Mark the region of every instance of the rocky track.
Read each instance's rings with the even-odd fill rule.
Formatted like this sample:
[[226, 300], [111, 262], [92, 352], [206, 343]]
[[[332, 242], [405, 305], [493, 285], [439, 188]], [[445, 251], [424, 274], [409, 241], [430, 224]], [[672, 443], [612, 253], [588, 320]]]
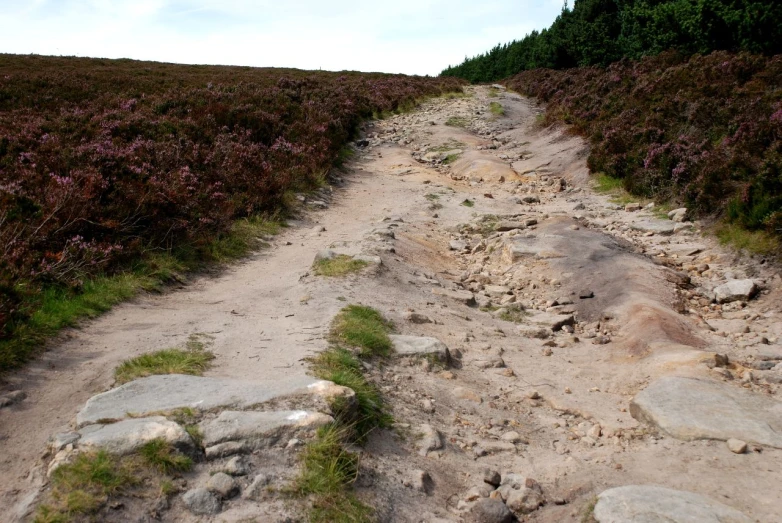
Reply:
[[[152, 437], [162, 437], [200, 458], [196, 468], [179, 479], [177, 494], [125, 504], [112, 521], [300, 521], [303, 507], [277, 492], [296, 475], [301, 444], [331, 418], [330, 400], [351, 397], [353, 391], [309, 377], [305, 358], [326, 348], [330, 321], [347, 302], [372, 306], [395, 324], [395, 354], [387, 362], [365, 364], [366, 375], [379, 386], [394, 413], [394, 428], [375, 432], [362, 450], [356, 494], [375, 509], [379, 521], [419, 522], [594, 521], [782, 522], [782, 404], [777, 396], [782, 377], [780, 273], [769, 261], [735, 254], [701, 233], [702, 223], [687, 221], [686, 209], [662, 214], [653, 205], [617, 204], [590, 188], [584, 142], [560, 130], [538, 127], [539, 106], [505, 90], [475, 86], [465, 98], [429, 100], [414, 112], [367, 124], [353, 161], [330, 187], [303, 199], [302, 217], [262, 251], [217, 276], [205, 276], [166, 295], [141, 297], [66, 335], [39, 362], [6, 379], [0, 413], [0, 499], [10, 521], [24, 521], [47, 486], [47, 472], [86, 449], [103, 448], [122, 454]], [[217, 362], [205, 377], [153, 376], [113, 388], [113, 370], [122, 359], [184, 343], [193, 335], [207, 337]], [[360, 255], [369, 267], [343, 278], [318, 277], [309, 270], [315, 256]], [[164, 413], [184, 408], [201, 408], [199, 444]], [[493, 114], [490, 102], [501, 104], [504, 114]]]

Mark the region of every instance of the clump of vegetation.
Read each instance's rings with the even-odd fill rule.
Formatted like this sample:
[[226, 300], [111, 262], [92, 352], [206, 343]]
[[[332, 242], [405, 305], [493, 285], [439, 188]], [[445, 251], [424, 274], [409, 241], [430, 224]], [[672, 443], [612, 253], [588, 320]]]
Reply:
[[536, 97], [548, 105], [547, 120], [569, 122], [574, 130], [590, 138], [591, 144], [588, 165], [593, 173], [603, 173], [598, 178], [599, 185], [620, 186], [636, 198], [649, 198], [659, 202], [675, 202], [688, 208], [693, 215], [714, 214], [726, 221], [748, 231], [764, 232], [782, 238], [782, 113], [777, 87], [782, 81], [782, 56], [766, 57], [741, 53], [716, 52], [706, 56], [686, 57], [671, 51], [635, 62], [622, 61], [605, 68], [579, 68], [562, 71], [529, 71], [519, 74], [508, 82], [509, 86], [527, 95]]
[[489, 82], [506, 78], [525, 70], [541, 68], [564, 69], [580, 66], [605, 65], [624, 59], [637, 59], [674, 49], [689, 56], [695, 53], [705, 54], [716, 50], [743, 51], [771, 55], [782, 54], [782, 6], [777, 2], [738, 2], [731, 0], [641, 0], [627, 1], [601, 0], [575, 0], [569, 9], [567, 3], [551, 26], [541, 31], [535, 31], [512, 43], [496, 46], [488, 52], [466, 59], [462, 64], [445, 69], [441, 74], [468, 79], [472, 82]]
[[340, 311], [334, 320], [331, 331], [331, 338], [335, 343], [357, 348], [363, 356], [387, 356], [391, 353], [392, 345], [389, 335], [392, 328], [391, 324], [377, 311], [369, 307], [358, 305], [349, 305]]
[[462, 148], [466, 146], [466, 144], [452, 138], [446, 142], [438, 146], [430, 147], [426, 152], [446, 152]]
[[474, 207], [474, 203], [473, 201], [469, 199], [465, 199], [460, 205], [468, 207]]
[[45, 503], [39, 506], [34, 523], [64, 523], [72, 521], [93, 521], [111, 500], [123, 496], [148, 497], [161, 492], [167, 495], [173, 490], [170, 479], [172, 475], [190, 470], [193, 463], [190, 458], [181, 454], [164, 440], [151, 440], [136, 453], [128, 456], [114, 456], [103, 450], [96, 452], [78, 454], [72, 463], [62, 465], [53, 472], [51, 479], [51, 490]]
[[[313, 72], [239, 67], [177, 65], [123, 60], [1, 55], [0, 75], [3, 79], [0, 116], [0, 370], [10, 369], [29, 359], [47, 336], [83, 317], [95, 315], [142, 289], [157, 288], [164, 282], [205, 259], [219, 261], [240, 255], [263, 234], [254, 217], [281, 210], [290, 191], [305, 191], [321, 183], [324, 172], [345, 157], [345, 148], [361, 122], [376, 112], [397, 112], [413, 107], [418, 99], [462, 90], [459, 80], [379, 74]], [[150, 266], [169, 256], [159, 274]]]
[[467, 127], [468, 123], [467, 119], [463, 117], [459, 117], [453, 116], [448, 119], [445, 123], [445, 125], [455, 127], [460, 127], [462, 128]]
[[155, 439], [142, 446], [139, 450], [139, 454], [147, 466], [154, 468], [164, 474], [170, 474], [189, 471], [193, 465], [192, 459], [182, 454], [174, 449], [171, 444], [161, 439]]
[[320, 276], [335, 277], [344, 276], [351, 273], [359, 271], [367, 266], [369, 262], [355, 259], [347, 255], [338, 255], [329, 259], [319, 259], [314, 262], [312, 267], [313, 273]]
[[[378, 388], [365, 377], [360, 357], [384, 357], [391, 351], [388, 336], [391, 326], [377, 311], [368, 307], [351, 305], [344, 308], [334, 320], [332, 327], [332, 340], [337, 344], [309, 359], [312, 372], [318, 377], [352, 389], [355, 394], [357, 409], [343, 405], [337, 400], [332, 406], [335, 416], [335, 422], [319, 429], [316, 438], [307, 445], [302, 455], [302, 469], [293, 487], [294, 494], [311, 497], [309, 520], [315, 522], [364, 523], [372, 520], [373, 510], [355, 497], [349, 489], [359, 475], [359, 456], [345, 449], [350, 444], [363, 443], [371, 432], [377, 428], [390, 427], [393, 422]], [[343, 342], [359, 349], [358, 355], [338, 345]]]
[[494, 87], [490, 87], [488, 91], [488, 97], [493, 98], [495, 98], [499, 96], [500, 91], [498, 88]]
[[346, 451], [345, 446], [349, 441], [348, 432], [338, 424], [334, 423], [320, 428], [315, 439], [306, 446], [302, 455], [302, 467], [301, 472], [295, 483], [294, 487], [296, 494], [313, 497], [312, 505], [309, 511], [309, 521], [316, 523], [361, 523], [371, 521], [373, 510], [355, 497], [349, 489], [358, 477], [359, 467], [359, 459], [357, 455]]
[[489, 107], [489, 109], [492, 114], [496, 116], [502, 116], [506, 113], [503, 107], [500, 103], [496, 102], [490, 102]]
[[173, 348], [161, 350], [146, 354], [124, 361], [115, 370], [115, 380], [119, 385], [143, 377], [162, 374], [175, 374], [202, 375], [210, 366], [215, 357], [213, 353], [204, 349], [200, 343], [191, 339], [190, 346], [185, 350]]
[[451, 164], [455, 162], [460, 158], [461, 154], [459, 154], [453, 153], [455, 154], [450, 154], [446, 156], [447, 157], [443, 160], [443, 164]]
[[518, 307], [510, 307], [503, 311], [499, 316], [501, 320], [510, 322], [515, 323], [523, 323], [529, 315], [526, 311]]

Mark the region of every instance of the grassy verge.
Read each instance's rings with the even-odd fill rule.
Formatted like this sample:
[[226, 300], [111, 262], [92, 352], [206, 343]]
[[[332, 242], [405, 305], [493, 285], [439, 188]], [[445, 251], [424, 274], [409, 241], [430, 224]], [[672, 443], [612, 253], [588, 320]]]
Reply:
[[735, 224], [730, 224], [724, 223], [715, 227], [714, 232], [721, 244], [731, 246], [738, 250], [744, 250], [752, 254], [767, 255], [779, 255], [782, 251], [782, 246], [780, 239], [764, 231], [753, 231], [745, 229]]
[[496, 116], [501, 116], [505, 115], [505, 111], [503, 107], [500, 103], [492, 101], [489, 105], [489, 109], [492, 114]]
[[331, 331], [331, 340], [335, 343], [357, 348], [362, 356], [389, 356], [393, 345], [388, 335], [391, 331], [391, 324], [377, 311], [369, 307], [358, 305], [347, 305], [337, 316], [334, 320]]
[[275, 217], [258, 217], [236, 221], [230, 232], [203, 246], [187, 246], [165, 253], [150, 253], [127, 270], [113, 275], [99, 276], [86, 280], [79, 289], [52, 287], [27, 291], [23, 309], [33, 311], [26, 322], [15, 327], [11, 338], [0, 341], [0, 373], [16, 368], [35, 355], [45, 340], [57, 334], [62, 328], [75, 326], [81, 320], [98, 316], [115, 305], [131, 298], [144, 291], [159, 292], [168, 284], [183, 280], [186, 273], [200, 270], [209, 264], [222, 263], [237, 259], [263, 245], [262, 237], [279, 233], [283, 224]]
[[364, 376], [362, 364], [359, 358], [384, 357], [390, 352], [390, 340], [386, 346], [390, 324], [376, 311], [368, 307], [353, 305], [344, 308], [334, 320], [332, 327], [332, 341], [346, 341], [358, 349], [358, 354], [336, 345], [310, 359], [312, 372], [318, 377], [352, 389], [355, 393], [357, 408], [354, 413], [337, 404], [332, 406], [335, 413], [335, 422], [319, 429], [316, 438], [308, 444], [302, 455], [302, 469], [293, 487], [296, 495], [309, 497], [311, 502], [308, 520], [314, 523], [362, 523], [372, 521], [374, 511], [355, 497], [350, 489], [359, 474], [359, 456], [345, 449], [350, 445], [363, 443], [374, 429], [391, 426], [393, 420], [388, 412], [378, 388]]
[[51, 478], [51, 489], [44, 504], [40, 505], [34, 523], [64, 523], [74, 521], [103, 521], [99, 514], [108, 504], [110, 500], [125, 496], [145, 498], [170, 493], [172, 489], [170, 480], [173, 475], [190, 470], [193, 464], [192, 460], [176, 451], [170, 444], [162, 440], [153, 440], [146, 444], [136, 454], [121, 457], [111, 455], [104, 451], [79, 454], [72, 463], [63, 465], [55, 470]]
[[314, 262], [312, 268], [314, 274], [319, 276], [334, 277], [344, 276], [351, 273], [359, 271], [368, 265], [367, 261], [353, 259], [352, 257], [345, 255], [339, 255], [330, 259], [319, 259]]
[[124, 361], [115, 370], [115, 378], [118, 385], [140, 378], [152, 375], [167, 374], [184, 374], [201, 376], [211, 365], [211, 361], [215, 358], [213, 353], [202, 348], [193, 348], [183, 349], [170, 348], [146, 354]]

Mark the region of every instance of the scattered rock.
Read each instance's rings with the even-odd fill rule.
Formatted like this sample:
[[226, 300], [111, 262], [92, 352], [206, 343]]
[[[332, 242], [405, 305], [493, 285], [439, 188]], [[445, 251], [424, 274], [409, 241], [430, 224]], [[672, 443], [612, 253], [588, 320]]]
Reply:
[[271, 482], [271, 478], [265, 474], [258, 474], [244, 491], [243, 495], [244, 498], [257, 501], [262, 499], [267, 491], [266, 487]]
[[643, 206], [639, 203], [635, 202], [633, 203], [629, 203], [625, 205], [624, 210], [628, 212], [632, 212], [640, 210]]
[[0, 397], [0, 408], [6, 407], [22, 402], [26, 397], [26, 393], [22, 391], [18, 390], [16, 391], [12, 391], [1, 396]]
[[229, 460], [223, 468], [222, 471], [232, 476], [243, 476], [248, 474], [250, 470], [249, 464], [246, 458], [242, 456], [235, 456]]
[[719, 303], [726, 303], [739, 300], [746, 301], [750, 299], [756, 295], [758, 290], [757, 286], [753, 280], [747, 279], [743, 280], [731, 280], [719, 286], [714, 289], [714, 299]]
[[667, 213], [668, 218], [676, 222], [684, 222], [687, 212], [687, 208], [679, 208], [671, 211]]
[[89, 399], [77, 416], [77, 425], [81, 426], [108, 419], [120, 420], [132, 416], [142, 416], [160, 412], [167, 412], [183, 408], [191, 408], [203, 411], [225, 407], [245, 408], [264, 403], [276, 398], [300, 394], [305, 395], [319, 394], [326, 390], [316, 385], [327, 382], [306, 376], [292, 377], [273, 381], [261, 382], [172, 374], [150, 376], [130, 382]]
[[732, 438], [727, 440], [727, 445], [730, 451], [737, 454], [743, 454], [747, 452], [748, 446], [746, 442], [736, 439]]
[[631, 228], [640, 232], [646, 233], [650, 232], [664, 236], [669, 236], [674, 233], [675, 225], [669, 221], [655, 220], [645, 220], [634, 223], [630, 225]]
[[687, 441], [699, 439], [713, 439], [725, 441], [734, 438], [782, 449], [782, 405], [777, 401], [722, 383], [682, 377], [667, 376], [656, 380], [634, 398], [630, 405], [630, 412], [635, 419], [655, 425], [673, 437]]
[[500, 473], [495, 470], [491, 469], [485, 469], [483, 475], [483, 481], [488, 484], [496, 488], [500, 485], [501, 481], [501, 477]]
[[433, 294], [446, 297], [469, 306], [475, 304], [475, 297], [473, 293], [468, 291], [450, 290], [436, 287], [431, 290]]
[[483, 401], [480, 395], [473, 390], [462, 387], [455, 387], [452, 391], [453, 396], [459, 399], [470, 401], [476, 403], [480, 403]]
[[428, 316], [415, 312], [407, 312], [405, 316], [406, 321], [416, 324], [423, 324], [432, 323], [432, 320]]
[[212, 475], [207, 482], [206, 487], [209, 491], [215, 493], [225, 500], [235, 496], [239, 492], [239, 488], [235, 480], [230, 476], [222, 472], [219, 472]]
[[397, 354], [405, 356], [426, 356], [430, 355], [435, 356], [438, 360], [446, 363], [450, 361], [450, 353], [446, 345], [436, 338], [430, 337], [422, 337], [403, 335], [389, 335], [390, 338]]
[[408, 483], [410, 487], [417, 491], [430, 495], [433, 491], [434, 485], [433, 481], [429, 473], [423, 470], [416, 469], [411, 472]]
[[541, 487], [534, 479], [518, 474], [510, 473], [503, 476], [501, 484], [498, 490], [504, 499], [509, 509], [518, 515], [527, 514], [534, 511], [545, 503], [545, 499]]
[[334, 421], [332, 417], [322, 413], [302, 411], [276, 411], [266, 412], [244, 411], [223, 411], [216, 418], [204, 421], [199, 424], [203, 437], [203, 443], [205, 447], [210, 447], [221, 443], [239, 441], [244, 443], [246, 448], [256, 449], [267, 448], [275, 444], [283, 438], [288, 438], [291, 432], [316, 428]]
[[190, 512], [197, 515], [215, 515], [219, 513], [221, 509], [221, 504], [219, 498], [211, 492], [205, 488], [196, 488], [186, 492], [182, 497], [183, 502]]
[[417, 443], [419, 450], [419, 455], [426, 456], [428, 452], [441, 449], [443, 448], [443, 441], [442, 436], [439, 431], [430, 425], [426, 424], [420, 426], [418, 431], [420, 436]]
[[591, 290], [583, 290], [579, 292], [579, 298], [582, 299], [590, 299], [594, 297], [594, 292]]
[[496, 499], [486, 498], [481, 498], [470, 508], [470, 516], [472, 523], [512, 523], [514, 519], [513, 515], [507, 506], [503, 502]]
[[180, 425], [161, 416], [131, 419], [103, 425], [89, 425], [78, 431], [80, 438], [78, 444], [80, 448], [104, 449], [110, 453], [120, 455], [130, 454], [152, 440], [161, 439], [172, 444], [176, 448], [184, 452], [191, 452], [194, 444], [190, 436]]
[[658, 522], [681, 522], [688, 521], [702, 523], [750, 523], [754, 521], [733, 508], [701, 495], [657, 486], [646, 485], [644, 486], [624, 486], [605, 491], [598, 496], [593, 515], [599, 523]]

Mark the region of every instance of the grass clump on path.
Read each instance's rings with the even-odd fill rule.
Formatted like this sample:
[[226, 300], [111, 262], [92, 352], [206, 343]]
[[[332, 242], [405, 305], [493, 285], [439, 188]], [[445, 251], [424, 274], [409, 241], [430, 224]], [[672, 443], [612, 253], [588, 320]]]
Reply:
[[453, 116], [448, 119], [445, 123], [446, 126], [459, 127], [463, 128], [467, 126], [468, 122], [466, 118]]
[[302, 471], [295, 483], [295, 491], [300, 495], [313, 497], [308, 520], [313, 523], [360, 523], [372, 521], [373, 509], [360, 501], [347, 489], [357, 480], [359, 469], [359, 456], [349, 452], [344, 448], [349, 441], [349, 433], [336, 422], [320, 428], [315, 439], [307, 445], [302, 456]]
[[74, 521], [102, 521], [98, 513], [114, 498], [125, 496], [148, 498], [161, 493], [165, 494], [172, 475], [190, 470], [193, 464], [191, 459], [175, 450], [171, 444], [161, 439], [157, 439], [144, 444], [137, 453], [127, 456], [114, 456], [105, 451], [78, 454], [72, 463], [61, 465], [51, 475], [51, 490], [45, 503], [39, 506], [33, 523], [62, 523]]
[[343, 308], [333, 321], [331, 332], [332, 342], [358, 348], [362, 356], [388, 356], [393, 348], [389, 335], [391, 331], [391, 324], [377, 311], [369, 307], [358, 305], [349, 305]]
[[202, 345], [191, 338], [187, 349], [170, 348], [146, 354], [124, 361], [115, 370], [115, 378], [118, 384], [122, 384], [140, 378], [153, 375], [168, 374], [183, 374], [200, 376], [211, 366], [211, 362], [216, 357], [213, 353], [203, 349]]
[[367, 266], [368, 262], [361, 260], [357, 260], [347, 255], [342, 254], [330, 259], [319, 259], [314, 262], [312, 267], [313, 273], [319, 276], [334, 277], [342, 276], [359, 271]]
[[492, 114], [496, 116], [501, 116], [505, 115], [505, 111], [503, 107], [500, 103], [492, 101], [489, 105], [489, 109]]
[[[348, 305], [333, 320], [331, 337], [335, 345], [309, 359], [313, 374], [320, 378], [351, 389], [355, 392], [357, 407], [336, 402], [331, 406], [336, 421], [319, 429], [316, 438], [307, 445], [302, 455], [302, 469], [293, 486], [294, 494], [311, 497], [308, 520], [315, 523], [366, 523], [373, 521], [374, 510], [359, 500], [350, 490], [359, 473], [359, 456], [345, 449], [350, 445], [363, 443], [373, 430], [391, 426], [393, 420], [376, 385], [368, 380], [363, 372], [361, 357], [385, 357], [391, 352], [391, 344], [388, 335], [392, 326], [373, 308], [357, 305]], [[358, 348], [358, 354], [338, 345], [342, 343]]]

